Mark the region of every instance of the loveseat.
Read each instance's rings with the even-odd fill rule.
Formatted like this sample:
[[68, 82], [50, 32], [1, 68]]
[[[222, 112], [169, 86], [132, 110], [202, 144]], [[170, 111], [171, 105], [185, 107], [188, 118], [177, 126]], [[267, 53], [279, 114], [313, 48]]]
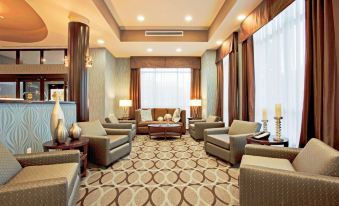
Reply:
[[[140, 110], [136, 110], [135, 113], [136, 122], [137, 128], [137, 134], [148, 134], [148, 125], [151, 124], [156, 124], [167, 123], [167, 121], [158, 121], [156, 120], [160, 117], [164, 117], [167, 113], [168, 114], [174, 115], [173, 114], [176, 109], [174, 108], [150, 108], [152, 115], [152, 121], [142, 121]], [[182, 134], [185, 134], [186, 132], [186, 112], [185, 110], [181, 110], [180, 113], [180, 120], [176, 123], [182, 125]], [[174, 123], [172, 120], [168, 122], [170, 123]]]

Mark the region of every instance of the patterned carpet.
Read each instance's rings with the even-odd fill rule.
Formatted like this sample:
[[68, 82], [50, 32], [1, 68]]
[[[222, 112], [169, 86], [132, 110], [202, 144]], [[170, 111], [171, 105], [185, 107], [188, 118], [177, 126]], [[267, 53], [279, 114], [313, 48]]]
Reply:
[[131, 154], [106, 169], [98, 168], [91, 168], [86, 178], [82, 180], [80, 191], [80, 198], [77, 205], [176, 205], [239, 205], [238, 196], [238, 169], [232, 168], [227, 164], [210, 156], [206, 155], [203, 146], [203, 142], [197, 142], [187, 135], [179, 139], [154, 139], [150, 140], [148, 136], [137, 136], [133, 142], [133, 146]]

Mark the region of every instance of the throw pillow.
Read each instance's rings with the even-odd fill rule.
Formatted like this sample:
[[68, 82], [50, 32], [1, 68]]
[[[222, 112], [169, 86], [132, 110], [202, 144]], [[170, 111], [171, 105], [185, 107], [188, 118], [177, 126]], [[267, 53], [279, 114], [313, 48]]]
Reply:
[[172, 115], [170, 114], [165, 114], [164, 119], [166, 121], [171, 120], [172, 119]]
[[114, 114], [110, 114], [108, 117], [108, 118], [110, 122], [108, 123], [118, 124], [119, 122], [119, 121]]
[[78, 125], [81, 129], [81, 134], [84, 135], [104, 136], [108, 135], [107, 134], [105, 130], [101, 124], [99, 120], [94, 120], [96, 121], [84, 122], [79, 122]]
[[4, 145], [0, 144], [0, 186], [6, 183], [19, 172], [22, 168], [20, 164], [7, 148]]
[[162, 120], [163, 122], [164, 118], [160, 116], [160, 118], [159, 116], [157, 120], [161, 122]]
[[152, 113], [150, 109], [146, 109], [148, 110], [140, 110], [141, 121], [153, 121]]
[[177, 108], [174, 112], [173, 114], [172, 121], [176, 123], [180, 121], [181, 117], [180, 116], [180, 112], [181, 112], [180, 108]]
[[208, 119], [207, 117], [206, 122], [210, 123], [211, 122], [216, 122], [218, 118], [217, 116], [208, 116]]

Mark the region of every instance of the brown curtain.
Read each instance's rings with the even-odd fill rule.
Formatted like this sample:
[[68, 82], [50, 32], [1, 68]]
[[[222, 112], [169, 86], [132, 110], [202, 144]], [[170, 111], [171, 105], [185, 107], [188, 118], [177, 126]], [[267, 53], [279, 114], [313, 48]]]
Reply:
[[239, 119], [238, 108], [238, 57], [238, 33], [233, 33], [233, 49], [232, 51], [229, 55], [229, 71], [228, 100], [228, 107], [229, 125], [231, 125], [234, 119]]
[[217, 71], [217, 92], [215, 93], [219, 94], [217, 96], [216, 113], [216, 116], [220, 117], [222, 120], [223, 116], [223, 91], [224, 87], [223, 76], [223, 62], [222, 60], [216, 63]]
[[[191, 94], [190, 98], [193, 99], [201, 99], [201, 70], [199, 69], [191, 69]], [[194, 117], [192, 112], [194, 108], [190, 107], [191, 113], [191, 117], [196, 118], [201, 118], [201, 107], [198, 108], [198, 116]]]
[[140, 69], [131, 69], [130, 89], [130, 98], [132, 101], [132, 107], [130, 107], [130, 118], [135, 119], [135, 110], [139, 109], [141, 105], [141, 99], [140, 101], [141, 96], [140, 91]]
[[255, 85], [254, 64], [254, 57], [253, 40], [253, 36], [248, 37], [242, 44], [242, 102], [242, 120], [250, 121], [254, 121], [255, 115]]
[[306, 0], [306, 59], [305, 72], [304, 95], [304, 101], [302, 119], [302, 124], [300, 142], [301, 146], [305, 145], [309, 139], [314, 138], [320, 139], [334, 148], [339, 149], [339, 74], [338, 63], [336, 57], [335, 39], [339, 34], [335, 34], [333, 11], [334, 8], [332, 3], [338, 0]]

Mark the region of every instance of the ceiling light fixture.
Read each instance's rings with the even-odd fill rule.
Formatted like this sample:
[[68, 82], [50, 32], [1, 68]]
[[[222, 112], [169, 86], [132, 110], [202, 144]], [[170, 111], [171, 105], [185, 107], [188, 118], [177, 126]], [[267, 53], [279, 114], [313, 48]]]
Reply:
[[240, 15], [236, 18], [240, 21], [242, 21], [247, 17], [244, 15]]
[[148, 48], [147, 51], [148, 52], [152, 52], [154, 50], [152, 48]]
[[102, 45], [106, 42], [102, 39], [98, 39], [97, 42], [99, 45]]
[[185, 15], [185, 20], [188, 22], [192, 21], [192, 16], [188, 15], [186, 17]]
[[177, 52], [181, 52], [183, 50], [181, 48], [177, 48], [176, 51]]
[[137, 20], [141, 22], [143, 22], [145, 20], [144, 16], [140, 15], [138, 17], [137, 15]]
[[218, 40], [216, 43], [218, 45], [220, 45], [224, 42], [222, 40]]

